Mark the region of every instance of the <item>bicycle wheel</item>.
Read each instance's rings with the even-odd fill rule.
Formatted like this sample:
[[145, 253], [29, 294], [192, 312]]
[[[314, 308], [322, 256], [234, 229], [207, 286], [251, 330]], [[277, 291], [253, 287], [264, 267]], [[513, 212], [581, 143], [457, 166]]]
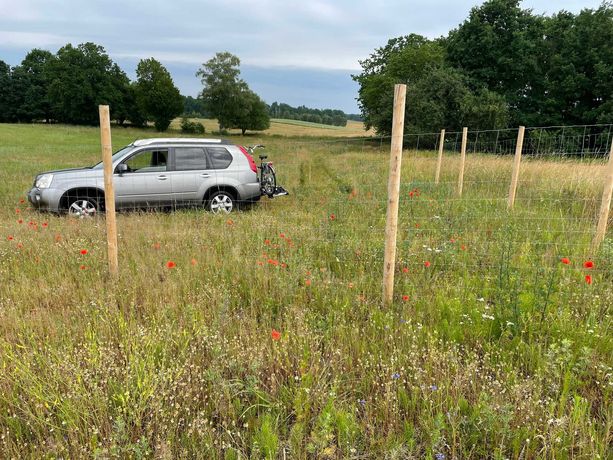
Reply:
[[276, 188], [276, 178], [274, 172], [270, 166], [266, 165], [262, 172], [261, 177], [261, 188], [263, 193], [270, 197], [272, 197]]

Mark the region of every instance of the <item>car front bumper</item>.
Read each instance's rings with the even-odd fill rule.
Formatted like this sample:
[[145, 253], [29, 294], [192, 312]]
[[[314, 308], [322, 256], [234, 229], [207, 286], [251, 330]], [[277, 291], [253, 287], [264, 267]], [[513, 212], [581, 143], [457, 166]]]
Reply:
[[33, 187], [27, 194], [28, 201], [32, 204], [33, 207], [39, 210], [44, 211], [59, 212], [60, 206], [60, 202], [62, 194], [62, 190], [52, 189], [53, 188], [43, 189]]

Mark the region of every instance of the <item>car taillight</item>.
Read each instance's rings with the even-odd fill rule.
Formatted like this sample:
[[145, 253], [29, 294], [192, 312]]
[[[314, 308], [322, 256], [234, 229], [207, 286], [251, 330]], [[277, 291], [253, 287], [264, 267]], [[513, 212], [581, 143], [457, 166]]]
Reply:
[[248, 159], [251, 170], [257, 174], [257, 167], [255, 162], [253, 158], [247, 151], [243, 146], [238, 146], [241, 151], [247, 158]]

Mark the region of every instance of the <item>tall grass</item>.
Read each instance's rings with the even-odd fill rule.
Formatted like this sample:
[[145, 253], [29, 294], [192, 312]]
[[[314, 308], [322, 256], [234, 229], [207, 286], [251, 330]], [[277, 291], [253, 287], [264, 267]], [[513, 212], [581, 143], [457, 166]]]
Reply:
[[[433, 185], [435, 154], [407, 152], [404, 157], [395, 302], [387, 309], [380, 304], [388, 154], [363, 144], [302, 142], [269, 138], [264, 141], [290, 196], [262, 203], [232, 216], [218, 216], [195, 210], [119, 214], [120, 276], [115, 282], [106, 277], [104, 219], [76, 220], [34, 212], [20, 202], [36, 171], [96, 162], [99, 155], [98, 130], [85, 128], [0, 125], [0, 369], [0, 456], [8, 458], [476, 458], [611, 458], [613, 347], [611, 325], [613, 245], [610, 234], [599, 254], [589, 254], [602, 181], [602, 163], [525, 161], [514, 213], [505, 208], [512, 158], [469, 156], [462, 200], [454, 197], [458, 158], [446, 155], [440, 186]], [[115, 147], [144, 135], [138, 130], [113, 130]], [[587, 270], [581, 264], [592, 255], [595, 267]], [[272, 329], [282, 332], [279, 341], [270, 336]]]

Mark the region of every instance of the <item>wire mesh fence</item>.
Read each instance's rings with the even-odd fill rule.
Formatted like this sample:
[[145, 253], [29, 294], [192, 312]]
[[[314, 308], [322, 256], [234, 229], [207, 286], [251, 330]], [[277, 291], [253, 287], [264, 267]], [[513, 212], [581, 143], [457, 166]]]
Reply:
[[[434, 183], [440, 132], [404, 135], [404, 160], [400, 198], [398, 253], [400, 267], [409, 260], [423, 271], [425, 262], [447, 269], [500, 268], [502, 252], [516, 247], [524, 256], [512, 259], [514, 265], [528, 269], [536, 263], [555, 268], [561, 258], [586, 259], [593, 256], [590, 247], [598, 219], [605, 169], [604, 160], [612, 141], [610, 124], [578, 127], [527, 128], [522, 151], [524, 156], [519, 177], [515, 210], [508, 211], [509, 186], [518, 131], [514, 129], [490, 131], [468, 131], [466, 168], [464, 173], [462, 197], [458, 195], [459, 156], [462, 140], [462, 132], [445, 133], [440, 182]], [[248, 245], [242, 249], [246, 257], [271, 250], [263, 241], [272, 241], [280, 234], [291, 235], [294, 247], [299, 239], [302, 243], [302, 263], [310, 258], [313, 266], [332, 253], [332, 265], [355, 267], [356, 253], [364, 279], [381, 269], [384, 226], [387, 201], [387, 174], [389, 137], [358, 138], [326, 140], [304, 140], [268, 139], [268, 154], [277, 170], [277, 182], [290, 190], [290, 196], [271, 200], [254, 192], [252, 199], [241, 200], [232, 184], [244, 182], [244, 171], [229, 168], [220, 152], [206, 153], [205, 166], [195, 166], [193, 152], [184, 152], [191, 167], [178, 167], [175, 149], [163, 148], [147, 149], [126, 161], [128, 169], [114, 176], [116, 200], [120, 213], [119, 232], [125, 236], [118, 246], [129, 244], [121, 226], [134, 219], [142, 219], [142, 229], [153, 243], [161, 237], [155, 220], [164, 220], [163, 232], [174, 236], [177, 241], [189, 237], [204, 222], [223, 234], [229, 228], [218, 224], [219, 216], [200, 213], [225, 191], [245, 212], [227, 215], [228, 219], [251, 235], [249, 241], [257, 240], [258, 252]], [[64, 193], [60, 205], [80, 218], [104, 209], [103, 178], [92, 175], [99, 166], [93, 166], [89, 185]], [[11, 223], [7, 232], [17, 235], [19, 226]], [[286, 239], [271, 244], [286, 245]], [[611, 270], [605, 264], [596, 270]]]

